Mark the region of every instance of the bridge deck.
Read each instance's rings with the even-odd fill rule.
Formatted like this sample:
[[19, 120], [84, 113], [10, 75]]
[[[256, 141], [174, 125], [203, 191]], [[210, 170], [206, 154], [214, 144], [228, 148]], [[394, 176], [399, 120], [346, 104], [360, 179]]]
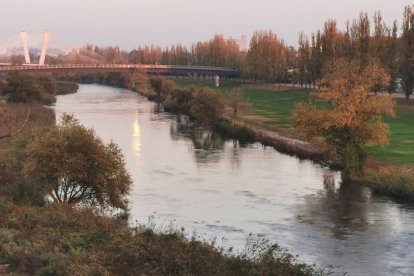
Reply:
[[0, 65], [0, 73], [9, 72], [21, 71], [36, 72], [45, 71], [49, 72], [69, 70], [74, 71], [137, 71], [150, 74], [179, 74], [177, 75], [188, 74], [217, 75], [223, 77], [227, 77], [236, 78], [240, 77], [240, 70], [234, 68], [222, 67], [200, 66], [165, 65], [139, 64], [67, 64], [45, 65], [36, 65]]

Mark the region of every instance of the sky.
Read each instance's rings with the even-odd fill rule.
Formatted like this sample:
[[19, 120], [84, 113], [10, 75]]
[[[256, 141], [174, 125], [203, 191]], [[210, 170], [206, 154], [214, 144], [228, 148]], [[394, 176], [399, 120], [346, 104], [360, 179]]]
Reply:
[[340, 28], [344, 28], [346, 20], [356, 18], [360, 11], [367, 11], [371, 19], [375, 11], [380, 10], [386, 23], [390, 26], [395, 19], [401, 25], [403, 10], [406, 5], [413, 5], [412, 1], [401, 0], [266, 0], [77, 0], [1, 0], [0, 17], [0, 41], [13, 37], [17, 37], [22, 30], [27, 31], [30, 39], [31, 35], [39, 35], [47, 28], [51, 33], [51, 44], [65, 47], [80, 46], [86, 43], [102, 46], [119, 46], [125, 50], [131, 50], [139, 45], [150, 44], [165, 46], [178, 43], [188, 46], [193, 42], [209, 40], [215, 33], [220, 33], [227, 37], [238, 38], [242, 35], [249, 37], [256, 30], [271, 30], [290, 45], [297, 46], [299, 31], [309, 34], [323, 27], [323, 23], [329, 19], [336, 19]]

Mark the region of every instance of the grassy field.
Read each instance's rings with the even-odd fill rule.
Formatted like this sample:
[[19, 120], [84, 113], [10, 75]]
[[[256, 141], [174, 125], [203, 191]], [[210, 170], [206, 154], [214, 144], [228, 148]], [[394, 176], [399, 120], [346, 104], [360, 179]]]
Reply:
[[[250, 123], [270, 129], [291, 137], [302, 137], [293, 131], [293, 121], [290, 114], [296, 102], [301, 101], [305, 101], [309, 99], [309, 89], [283, 87], [280, 91], [277, 85], [273, 86], [262, 86], [249, 84], [242, 86], [245, 99], [251, 103], [251, 108], [242, 111], [240, 117]], [[397, 111], [397, 118], [384, 118], [390, 127], [390, 141], [389, 145], [383, 148], [377, 147], [370, 147], [369, 150], [371, 158], [381, 161], [394, 164], [403, 164], [414, 165], [414, 100], [408, 104], [402, 99], [398, 99], [396, 107]], [[176, 80], [177, 86], [186, 86], [190, 85], [197, 86], [206, 86], [214, 88], [214, 80], [195, 81], [190, 80]], [[241, 85], [230, 83], [222, 83], [221, 89], [225, 95], [232, 89]]]
[[385, 118], [385, 121], [389, 124], [390, 130], [389, 145], [383, 148], [375, 147], [370, 148], [370, 152], [374, 159], [390, 163], [399, 164], [408, 164], [413, 165], [414, 163], [414, 102], [407, 103], [403, 100], [397, 100], [397, 116], [394, 118]]
[[[269, 85], [265, 86], [249, 84], [248, 85], [244, 85], [229, 83], [222, 83], [220, 88], [224, 95], [227, 95], [233, 88], [240, 87], [243, 91], [244, 98], [251, 104], [251, 108], [247, 108], [240, 111], [240, 117], [247, 122], [273, 130], [289, 136], [299, 137], [293, 130], [293, 121], [290, 115], [292, 109], [297, 101], [303, 100], [307, 100], [309, 96], [309, 90], [289, 87], [284, 87], [279, 90], [277, 85], [273, 86]], [[206, 81], [176, 80], [177, 86], [187, 86], [191, 85], [196, 86], [206, 86], [214, 89], [214, 83], [212, 80]]]

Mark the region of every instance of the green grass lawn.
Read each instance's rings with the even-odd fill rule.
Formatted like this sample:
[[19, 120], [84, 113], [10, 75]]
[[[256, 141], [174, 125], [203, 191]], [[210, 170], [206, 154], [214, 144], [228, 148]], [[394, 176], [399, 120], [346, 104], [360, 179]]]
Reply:
[[[225, 82], [221, 84], [220, 88], [224, 95], [226, 95], [234, 88], [240, 87], [242, 89], [244, 98], [252, 105], [252, 108], [241, 113], [241, 118], [245, 119], [269, 128], [269, 129], [281, 131], [286, 133], [293, 134], [293, 121], [291, 117], [291, 111], [297, 101], [308, 99], [309, 93], [309, 89], [293, 88], [287, 88], [280, 90], [277, 89], [277, 85], [273, 88], [262, 88], [255, 85], [246, 85], [242, 86], [229, 82]], [[196, 81], [192, 80], [176, 80], [177, 86], [187, 86], [191, 85], [197, 87], [205, 87], [214, 88], [214, 80], [208, 80]]]
[[310, 92], [306, 89], [290, 89], [273, 92], [264, 90], [252, 89], [247, 88], [244, 93], [245, 98], [251, 103], [253, 108], [252, 113], [264, 117], [268, 119], [267, 124], [272, 125], [274, 124], [283, 129], [292, 129], [293, 123], [291, 116], [291, 112], [296, 102], [301, 101], [307, 101]]
[[385, 118], [385, 121], [389, 124], [390, 130], [389, 145], [383, 148], [379, 147], [371, 147], [370, 152], [374, 159], [391, 163], [402, 164], [414, 164], [414, 106], [413, 102], [408, 105], [398, 100], [397, 109], [397, 116], [394, 118]]
[[[242, 112], [241, 117], [256, 124], [293, 136], [300, 137], [293, 129], [293, 121], [291, 117], [291, 112], [296, 102], [301, 101], [305, 101], [309, 99], [309, 90], [300, 88], [279, 90], [275, 87], [274, 89], [270, 88], [263, 89], [253, 85], [243, 86], [245, 99], [250, 102], [252, 106], [248, 111]], [[397, 114], [396, 118], [384, 118], [389, 125], [390, 131], [389, 145], [383, 148], [374, 146], [369, 148], [370, 156], [374, 159], [389, 163], [414, 165], [414, 99], [409, 105], [403, 100], [397, 100]], [[190, 80], [178, 80], [176, 85], [181, 86], [193, 85], [198, 87], [203, 86], [214, 88], [214, 80], [208, 80], [198, 81]], [[232, 89], [239, 86], [231, 83], [222, 83], [220, 88], [225, 95]]]

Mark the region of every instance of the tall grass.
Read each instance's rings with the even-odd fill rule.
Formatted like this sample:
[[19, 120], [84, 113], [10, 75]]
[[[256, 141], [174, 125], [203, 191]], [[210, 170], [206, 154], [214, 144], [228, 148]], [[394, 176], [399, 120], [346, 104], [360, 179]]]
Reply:
[[140, 226], [130, 229], [120, 219], [99, 216], [89, 209], [78, 210], [63, 206], [32, 207], [12, 204], [4, 198], [0, 198], [0, 235], [0, 265], [7, 265], [9, 273], [29, 275], [323, 275], [330, 272], [315, 267], [300, 263], [295, 256], [275, 245], [260, 241], [251, 241], [245, 252], [236, 255], [229, 250], [215, 247], [212, 243], [202, 242], [192, 238], [186, 238], [184, 232], [170, 229], [160, 233], [151, 228]]
[[366, 169], [363, 176], [355, 177], [351, 179], [369, 187], [376, 193], [383, 195], [389, 196], [403, 200], [410, 201], [414, 201], [414, 172], [413, 168], [409, 168], [405, 166], [392, 166], [379, 169]]

